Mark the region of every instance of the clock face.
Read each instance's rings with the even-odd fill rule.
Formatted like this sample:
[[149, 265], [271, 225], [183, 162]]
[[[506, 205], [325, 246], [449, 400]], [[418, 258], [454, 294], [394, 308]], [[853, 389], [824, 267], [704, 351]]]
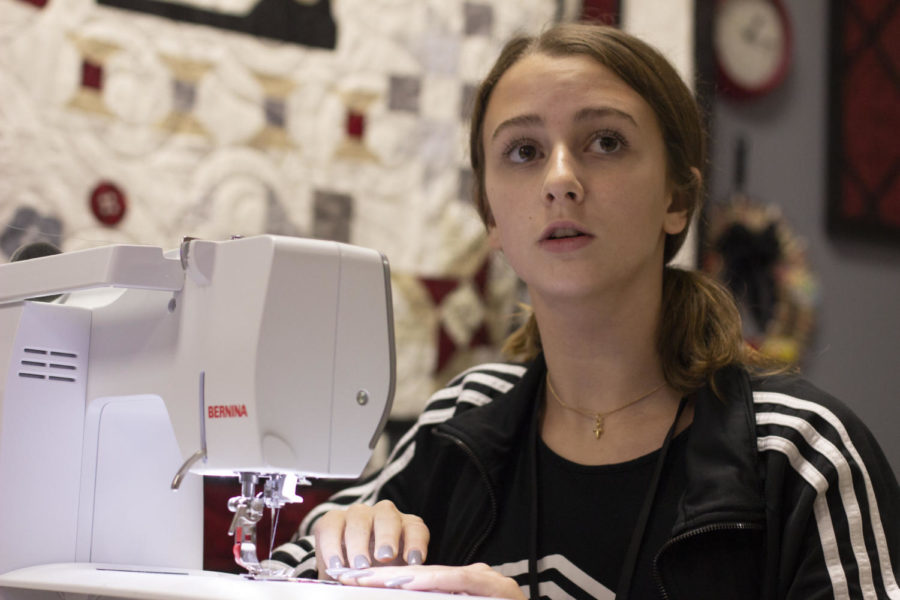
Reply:
[[771, 90], [782, 80], [786, 72], [790, 48], [790, 40], [786, 15], [782, 6], [776, 0], [724, 0], [718, 4], [715, 20], [714, 41], [718, 66], [723, 76], [726, 90], [742, 95], [757, 95]]

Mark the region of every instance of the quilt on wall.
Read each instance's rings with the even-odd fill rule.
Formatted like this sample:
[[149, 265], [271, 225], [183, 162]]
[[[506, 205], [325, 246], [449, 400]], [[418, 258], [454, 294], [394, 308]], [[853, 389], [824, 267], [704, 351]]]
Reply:
[[452, 373], [476, 361], [494, 357], [516, 299], [516, 281], [508, 268], [487, 253], [482, 226], [470, 202], [471, 177], [465, 154], [467, 109], [474, 87], [506, 38], [517, 30], [537, 30], [553, 21], [578, 17], [581, 3], [565, 0], [0, 0], [0, 224], [0, 260], [26, 242], [45, 239], [67, 251], [112, 243], [138, 243], [174, 248], [185, 235], [208, 239], [269, 233], [330, 239], [380, 249], [392, 265], [398, 359], [397, 419], [417, 415], [426, 397]]

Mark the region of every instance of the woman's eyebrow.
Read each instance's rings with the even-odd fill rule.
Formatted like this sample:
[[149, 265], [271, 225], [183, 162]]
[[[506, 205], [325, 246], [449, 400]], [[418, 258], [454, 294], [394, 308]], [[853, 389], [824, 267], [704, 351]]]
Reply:
[[514, 117], [500, 123], [493, 132], [491, 138], [492, 140], [496, 139], [501, 132], [505, 129], [516, 126], [531, 126], [540, 125], [544, 122], [540, 116], [533, 114], [527, 114]]
[[[605, 117], [615, 117], [630, 121], [635, 127], [639, 127], [636, 121], [628, 112], [613, 107], [605, 106], [598, 107], [587, 107], [579, 110], [575, 116], [575, 121], [583, 121]], [[494, 130], [491, 136], [492, 140], [496, 139], [502, 131], [508, 128], [518, 126], [538, 126], [543, 124], [543, 119], [539, 116], [535, 114], [526, 114], [513, 117], [499, 124]]]
[[637, 127], [638, 125], [635, 119], [627, 112], [613, 107], [605, 106], [599, 107], [589, 107], [581, 109], [575, 114], [575, 121], [581, 121], [610, 116], [622, 118], [630, 122]]

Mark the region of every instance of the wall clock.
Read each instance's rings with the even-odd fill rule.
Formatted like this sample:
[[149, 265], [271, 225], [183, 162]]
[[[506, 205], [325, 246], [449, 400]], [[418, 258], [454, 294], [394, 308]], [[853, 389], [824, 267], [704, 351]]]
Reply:
[[747, 99], [761, 96], [775, 89], [786, 77], [791, 60], [792, 38], [789, 17], [781, 0], [718, 0], [715, 10], [713, 28], [713, 46], [715, 51], [719, 88], [733, 98]]

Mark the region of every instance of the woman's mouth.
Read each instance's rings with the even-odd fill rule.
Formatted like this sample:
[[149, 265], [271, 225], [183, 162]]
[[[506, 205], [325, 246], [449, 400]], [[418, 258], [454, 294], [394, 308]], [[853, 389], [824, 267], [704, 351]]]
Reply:
[[579, 249], [590, 243], [594, 237], [579, 227], [569, 224], [561, 224], [559, 225], [552, 225], [545, 230], [541, 238], [539, 243], [542, 248], [554, 252], [567, 252]]
[[574, 228], [568, 227], [570, 228], [560, 228], [552, 230], [549, 234], [546, 239], [562, 239], [576, 237], [586, 235]]

